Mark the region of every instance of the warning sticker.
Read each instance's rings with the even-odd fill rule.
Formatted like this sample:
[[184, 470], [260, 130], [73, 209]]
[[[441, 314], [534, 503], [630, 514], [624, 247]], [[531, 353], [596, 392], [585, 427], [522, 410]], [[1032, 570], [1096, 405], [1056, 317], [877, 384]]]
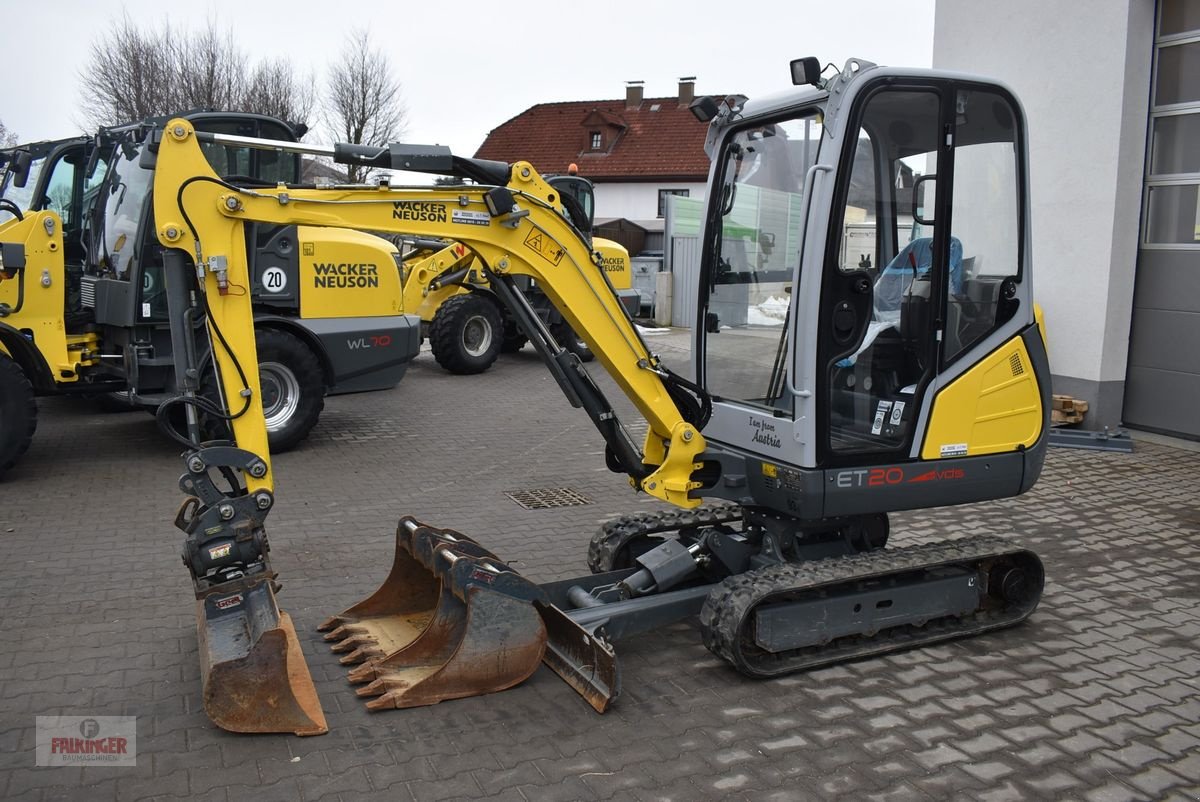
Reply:
[[525, 245], [553, 264], [558, 265], [564, 254], [563, 248], [554, 240], [540, 231], [533, 229], [524, 240]]
[[452, 222], [462, 224], [482, 226], [489, 226], [491, 221], [489, 214], [485, 212], [462, 210], [452, 210]]
[[880, 435], [882, 431], [883, 425], [892, 407], [892, 401], [880, 401], [877, 408], [871, 431], [871, 435]]

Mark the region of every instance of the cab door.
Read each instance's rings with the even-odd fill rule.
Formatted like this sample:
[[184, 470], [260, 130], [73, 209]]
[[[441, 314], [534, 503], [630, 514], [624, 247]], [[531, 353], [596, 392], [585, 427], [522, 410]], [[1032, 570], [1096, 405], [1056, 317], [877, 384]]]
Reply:
[[[933, 401], [940, 392], [1021, 328], [1014, 314], [1024, 298], [1024, 315], [1031, 317], [1027, 287], [1017, 291], [1022, 275], [1024, 216], [1019, 111], [1014, 100], [998, 87], [948, 80], [881, 79], [860, 89], [846, 124], [830, 218], [822, 276], [817, 343], [818, 457], [827, 466], [898, 463], [921, 456]], [[972, 438], [963, 436], [938, 444], [933, 457], [966, 456]], [[986, 403], [967, 412], [986, 425]], [[1008, 377], [997, 376], [986, 381], [1003, 383]], [[977, 394], [988, 394], [983, 381]]]

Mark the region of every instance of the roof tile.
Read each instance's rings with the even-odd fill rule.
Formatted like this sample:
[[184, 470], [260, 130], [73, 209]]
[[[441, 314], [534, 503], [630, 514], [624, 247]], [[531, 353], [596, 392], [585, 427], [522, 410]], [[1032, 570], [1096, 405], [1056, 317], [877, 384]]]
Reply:
[[[577, 164], [580, 174], [593, 180], [706, 179], [710, 162], [703, 149], [707, 125], [698, 121], [685, 105], [680, 105], [677, 97], [645, 98], [637, 109], [626, 109], [625, 99], [560, 102], [535, 105], [494, 129], [476, 152], [476, 157], [511, 162], [526, 159], [541, 173], [565, 173], [571, 163]], [[590, 151], [589, 131], [605, 128], [606, 143], [615, 135], [617, 140], [603, 151]]]

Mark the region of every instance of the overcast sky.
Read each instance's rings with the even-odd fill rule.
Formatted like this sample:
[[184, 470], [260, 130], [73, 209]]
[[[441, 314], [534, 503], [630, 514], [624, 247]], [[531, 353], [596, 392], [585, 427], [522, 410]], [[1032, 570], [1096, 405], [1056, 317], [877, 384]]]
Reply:
[[[83, 123], [75, 108], [79, 100], [79, 73], [88, 62], [92, 45], [126, 9], [132, 19], [152, 28], [165, 22], [199, 31], [213, 18], [221, 31], [232, 25], [235, 38], [251, 57], [287, 57], [302, 70], [315, 72], [319, 83], [352, 29], [365, 25], [390, 57], [408, 108], [407, 142], [449, 145], [456, 154], [472, 155], [490, 130], [538, 102], [623, 98], [626, 81], [644, 80], [646, 97], [675, 95], [680, 76], [696, 76], [696, 93], [762, 95], [789, 86], [788, 61], [808, 54], [840, 65], [851, 55], [886, 65], [931, 66], [934, 0], [860, 0], [845, 4], [804, 0], [658, 2], [654, 0], [479, 2], [475, 0], [439, 0], [351, 3], [316, 0], [171, 3], [130, 0], [109, 3], [92, 0], [53, 0], [41, 3], [1, 3], [8, 33], [3, 52], [12, 74], [0, 94], [0, 120], [23, 141], [63, 137], [82, 132]], [[328, 138], [317, 129], [307, 140], [322, 143]]]

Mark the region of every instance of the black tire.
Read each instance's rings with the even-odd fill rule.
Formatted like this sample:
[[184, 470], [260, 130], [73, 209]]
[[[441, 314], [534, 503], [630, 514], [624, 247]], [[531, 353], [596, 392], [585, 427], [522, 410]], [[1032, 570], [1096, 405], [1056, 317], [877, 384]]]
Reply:
[[305, 439], [318, 420], [324, 406], [325, 386], [324, 372], [318, 358], [306, 344], [294, 335], [274, 329], [257, 329], [256, 339], [264, 415], [267, 421], [269, 448], [276, 453], [289, 450]]
[[529, 340], [517, 324], [511, 321], [504, 322], [503, 336], [500, 349], [502, 353], [514, 353], [520, 351]]
[[551, 327], [551, 332], [557, 342], [564, 348], [577, 356], [581, 362], [590, 362], [594, 359], [594, 355], [587, 344], [580, 338], [565, 320]]
[[500, 310], [491, 298], [477, 293], [469, 293], [455, 296], [447, 300], [438, 310], [430, 326], [429, 339], [432, 351], [438, 363], [447, 371], [461, 375], [477, 374], [487, 370], [499, 356], [503, 338], [503, 324]]
[[0, 477], [27, 451], [35, 431], [37, 422], [37, 408], [32, 386], [19, 365], [6, 354], [0, 353]]

